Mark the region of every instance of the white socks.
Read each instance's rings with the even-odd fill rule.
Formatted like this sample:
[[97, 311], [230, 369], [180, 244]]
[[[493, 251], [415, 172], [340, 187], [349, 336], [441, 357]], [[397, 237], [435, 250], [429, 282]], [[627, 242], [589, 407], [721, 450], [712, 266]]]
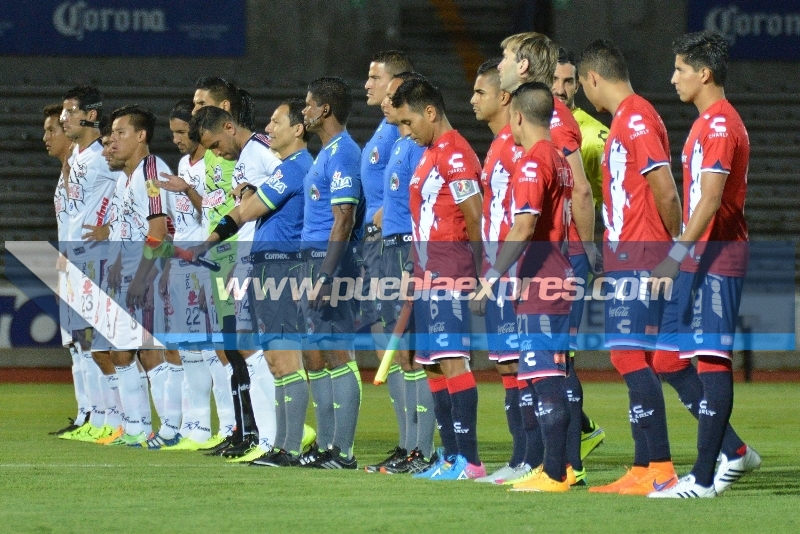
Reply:
[[227, 369], [223, 366], [214, 350], [203, 350], [202, 353], [203, 358], [208, 365], [212, 380], [212, 390], [214, 394], [219, 422], [219, 432], [224, 435], [231, 435], [236, 424], [231, 389], [230, 376]]
[[211, 413], [210, 398], [212, 387], [212, 379], [209, 366], [204, 360], [201, 351], [179, 350], [184, 372], [181, 433], [183, 437], [187, 437], [198, 443], [202, 443], [211, 438]]
[[277, 416], [275, 402], [275, 383], [274, 378], [270, 371], [262, 350], [261, 349], [246, 359], [251, 382], [250, 395], [254, 415], [259, 435], [259, 445], [265, 452], [269, 452], [274, 444], [277, 430]]

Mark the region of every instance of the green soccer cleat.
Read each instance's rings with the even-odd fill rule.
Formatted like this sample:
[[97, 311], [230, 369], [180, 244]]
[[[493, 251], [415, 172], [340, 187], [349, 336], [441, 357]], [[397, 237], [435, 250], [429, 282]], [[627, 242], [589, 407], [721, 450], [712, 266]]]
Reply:
[[304, 425], [304, 430], [302, 439], [301, 444], [301, 451], [307, 451], [315, 441], [317, 435], [315, 429], [308, 425]]
[[60, 439], [71, 440], [80, 440], [79, 438], [86, 433], [89, 428], [94, 426], [87, 422], [72, 431], [65, 432], [58, 436]]
[[606, 436], [604, 430], [600, 427], [596, 426], [592, 420], [591, 424], [593, 429], [592, 432], [581, 434], [581, 443], [580, 454], [581, 460], [585, 459], [592, 451], [602, 444]]
[[116, 440], [109, 445], [122, 446], [140, 447], [147, 442], [147, 434], [143, 431], [136, 435], [131, 435], [126, 433], [121, 436]]
[[210, 438], [199, 446], [197, 450], [209, 450], [213, 449], [217, 447], [230, 437], [221, 433], [217, 433]]
[[254, 445], [247, 450], [244, 455], [238, 457], [232, 458], [226, 460], [227, 463], [249, 463], [253, 461], [261, 458], [267, 455], [268, 453], [258, 445]]
[[90, 442], [97, 443], [98, 440], [104, 439], [109, 437], [113, 434], [115, 429], [109, 425], [105, 425], [95, 430], [97, 431], [93, 433], [90, 432], [92, 439], [84, 440]]
[[188, 437], [183, 437], [176, 444], [167, 446], [162, 446], [160, 450], [163, 451], [197, 451], [202, 447], [203, 443], [199, 443]]

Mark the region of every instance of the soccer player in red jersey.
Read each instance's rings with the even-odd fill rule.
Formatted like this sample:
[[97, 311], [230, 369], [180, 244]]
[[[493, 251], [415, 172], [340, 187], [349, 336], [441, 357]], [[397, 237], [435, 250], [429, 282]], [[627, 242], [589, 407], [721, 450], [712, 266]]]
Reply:
[[[415, 275], [418, 279], [415, 289], [415, 324], [418, 331], [428, 331], [417, 335], [416, 361], [426, 366], [434, 402], [434, 407], [445, 453], [431, 468], [413, 477], [437, 480], [473, 479], [487, 475], [478, 455], [476, 427], [478, 397], [475, 379], [469, 367], [470, 344], [469, 315], [465, 299], [472, 289], [482, 260], [482, 250], [480, 233], [481, 199], [479, 182], [480, 164], [475, 153], [464, 138], [451, 126], [445, 114], [444, 102], [440, 91], [426, 80], [414, 78], [404, 81], [397, 89], [391, 104], [397, 109], [399, 122], [409, 127], [412, 139], [419, 145], [427, 147], [410, 181], [410, 201], [413, 243], [415, 248]], [[471, 281], [471, 287], [462, 287], [461, 280]]]
[[518, 379], [530, 382], [538, 398], [536, 413], [544, 444], [542, 469], [535, 471], [534, 476], [513, 486], [514, 491], [564, 492], [570, 489], [566, 467], [566, 438], [570, 418], [565, 378], [567, 373], [566, 358], [569, 345], [569, 316], [574, 295], [569, 293], [573, 269], [561, 246], [567, 239], [571, 213], [572, 174], [566, 159], [551, 141], [549, 128], [553, 107], [553, 99], [548, 85], [537, 82], [521, 84], [513, 93], [511, 105], [511, 131], [516, 142], [526, 151], [517, 164], [511, 180], [512, 196], [510, 211], [513, 222], [494, 264], [484, 277], [481, 292], [475, 298], [482, 306], [487, 304], [487, 285], [494, 285], [503, 274], [516, 267], [511, 276], [519, 289], [515, 293], [519, 347]]
[[[681, 101], [695, 104], [699, 113], [686, 141], [682, 154], [684, 195], [683, 231], [664, 260], [653, 271], [653, 278], [669, 277], [676, 280], [669, 305], [665, 311], [662, 329], [672, 334], [685, 367], [690, 367], [690, 358], [697, 356], [701, 395], [691, 404], [696, 405], [698, 422], [697, 459], [690, 473], [669, 489], [652, 493], [650, 497], [692, 498], [717, 496], [746, 473], [760, 467], [761, 459], [757, 452], [742, 443], [729, 424], [733, 401], [731, 355], [743, 282], [748, 262], [748, 232], [744, 214], [750, 146], [747, 132], [740, 116], [725, 97], [724, 85], [727, 73], [728, 48], [726, 40], [717, 33], [706, 31], [682, 36], [674, 42], [675, 68], [672, 80]], [[720, 469], [714, 474], [718, 456], [721, 456]]]
[[663, 302], [647, 291], [647, 282], [652, 270], [666, 254], [674, 236], [680, 232], [680, 201], [671, 171], [667, 132], [661, 119], [650, 103], [633, 92], [623, 56], [612, 43], [598, 39], [584, 50], [579, 66], [579, 78], [587, 97], [597, 110], [612, 113], [613, 118], [605, 150], [603, 170], [603, 215], [606, 228], [604, 242], [604, 265], [609, 282], [602, 286], [615, 288], [606, 295], [606, 344], [611, 350], [611, 362], [623, 377], [629, 389], [631, 426], [635, 444], [634, 468], [610, 485], [590, 488], [590, 491], [645, 495], [655, 490], [666, 489], [677, 483], [668, 440], [664, 400], [660, 382], [651, 364], [660, 322], [660, 310]]
[[[585, 175], [581, 151], [582, 137], [580, 126], [565, 103], [554, 97], [554, 110], [550, 125], [551, 140], [567, 159], [573, 175], [574, 183], [571, 221], [569, 229], [569, 256], [575, 272], [575, 278], [583, 287], [596, 260], [596, 250], [593, 242], [595, 217], [591, 186]], [[503, 59], [498, 66], [501, 76], [501, 88], [512, 92], [520, 83], [536, 81], [552, 87], [558, 63], [559, 50], [556, 44], [545, 35], [533, 32], [512, 35], [502, 41]], [[577, 421], [584, 418], [582, 411], [582, 387], [576, 373], [571, 370], [573, 360], [569, 360], [568, 389], [572, 401], [569, 407], [577, 430]], [[580, 435], [574, 431], [570, 447], [570, 461], [580, 482], [585, 484], [585, 471], [582, 466]], [[570, 329], [574, 344], [577, 349], [577, 332], [583, 310], [582, 301], [574, 301]]]

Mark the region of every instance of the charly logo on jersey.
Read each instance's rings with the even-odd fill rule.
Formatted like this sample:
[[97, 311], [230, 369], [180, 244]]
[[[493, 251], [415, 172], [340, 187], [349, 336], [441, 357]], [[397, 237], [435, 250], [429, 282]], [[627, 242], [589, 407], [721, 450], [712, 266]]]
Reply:
[[538, 180], [538, 176], [536, 170], [538, 167], [538, 163], [531, 161], [524, 163], [520, 170], [523, 175], [519, 181], [520, 183], [525, 182], [531, 182], [536, 183]]
[[400, 181], [398, 176], [397, 173], [392, 173], [391, 177], [390, 178], [390, 188], [393, 192], [398, 190], [400, 185]]
[[377, 147], [373, 147], [370, 153], [369, 160], [370, 163], [374, 165], [378, 163], [380, 158], [378, 149]]
[[340, 171], [336, 171], [333, 175], [331, 181], [330, 190], [332, 193], [339, 190], [347, 188], [352, 187], [352, 178], [348, 176], [342, 176]]
[[463, 154], [459, 153], [453, 153], [448, 162], [449, 166], [451, 167], [448, 171], [448, 175], [458, 172], [462, 171], [464, 169]]
[[553, 129], [558, 127], [561, 125], [561, 121], [556, 110], [554, 110], [551, 119], [550, 124], [550, 128]]
[[283, 194], [287, 188], [286, 184], [282, 182], [282, 172], [279, 168], [274, 174], [267, 178], [266, 185], [271, 188], [278, 192], [279, 194]]
[[643, 122], [643, 118], [640, 114], [636, 114], [631, 116], [629, 122], [627, 126], [635, 132], [630, 137], [630, 139], [635, 139], [635, 138], [645, 134], [649, 131], [646, 126]]
[[133, 9], [121, 7], [107, 7], [97, 8], [90, 6], [88, 2], [82, 0], [77, 2], [64, 2], [58, 5], [53, 13], [52, 21], [55, 29], [58, 33], [66, 37], [71, 37], [78, 41], [82, 41], [87, 33], [102, 33], [113, 32], [117, 33], [142, 32], [163, 33], [167, 31], [165, 10], [159, 9]]
[[313, 201], [317, 201], [320, 199], [321, 195], [319, 190], [316, 185], [317, 184], [312, 184], [309, 191], [309, 195], [311, 200]]

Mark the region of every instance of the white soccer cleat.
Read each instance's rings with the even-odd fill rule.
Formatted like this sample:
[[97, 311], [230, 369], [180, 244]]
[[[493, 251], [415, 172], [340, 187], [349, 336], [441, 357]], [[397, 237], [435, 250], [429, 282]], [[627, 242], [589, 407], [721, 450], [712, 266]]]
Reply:
[[515, 474], [515, 468], [507, 464], [494, 472], [486, 476], [480, 477], [475, 479], [475, 482], [492, 483], [497, 483], [497, 481], [509, 478]]
[[741, 457], [730, 461], [725, 454], [720, 454], [720, 463], [714, 477], [714, 487], [718, 495], [729, 489], [731, 485], [747, 473], [760, 468], [762, 460], [759, 454], [753, 449], [747, 446], [745, 454]]
[[713, 498], [717, 496], [714, 486], [708, 487], [704, 487], [697, 484], [694, 475], [688, 474], [679, 480], [677, 484], [670, 488], [660, 491], [653, 492], [647, 495], [651, 498]]

